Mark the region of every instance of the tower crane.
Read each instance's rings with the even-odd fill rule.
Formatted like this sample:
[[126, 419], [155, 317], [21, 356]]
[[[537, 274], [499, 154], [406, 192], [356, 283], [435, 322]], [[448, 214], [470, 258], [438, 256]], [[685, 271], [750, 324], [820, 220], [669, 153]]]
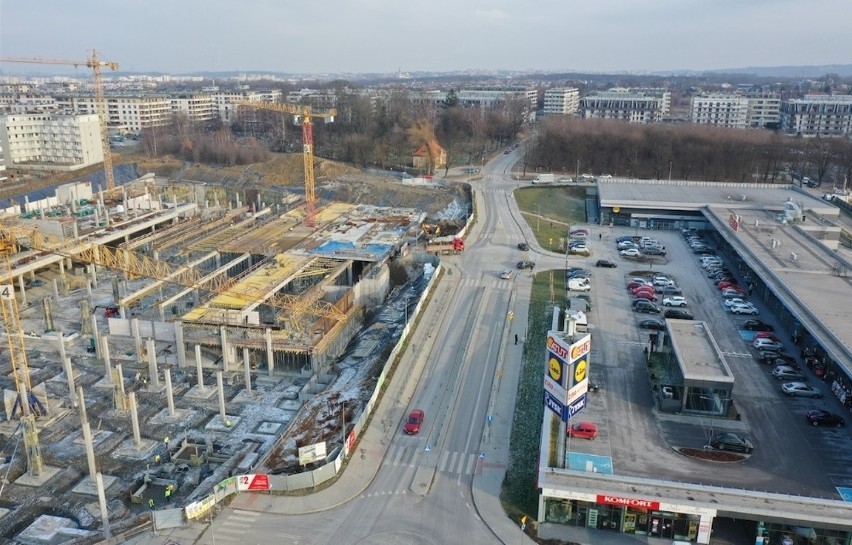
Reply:
[[311, 227], [315, 226], [316, 201], [315, 192], [313, 137], [313, 118], [323, 119], [325, 123], [333, 122], [337, 110], [333, 108], [323, 112], [314, 112], [310, 106], [293, 104], [250, 101], [239, 101], [235, 103], [238, 107], [244, 107], [267, 110], [290, 114], [294, 115], [294, 124], [302, 126], [303, 153], [305, 182], [305, 195], [307, 211], [306, 223]]
[[100, 60], [96, 50], [93, 49], [90, 57], [85, 60], [79, 61], [41, 58], [41, 57], [24, 58], [10, 57], [0, 57], [0, 62], [10, 62], [34, 64], [69, 65], [76, 67], [84, 66], [92, 69], [96, 103], [101, 133], [101, 141], [103, 149], [103, 160], [106, 189], [111, 190], [115, 188], [115, 184], [107, 123], [107, 107], [105, 99], [101, 72], [102, 68], [108, 68], [115, 71], [119, 66], [118, 62]]

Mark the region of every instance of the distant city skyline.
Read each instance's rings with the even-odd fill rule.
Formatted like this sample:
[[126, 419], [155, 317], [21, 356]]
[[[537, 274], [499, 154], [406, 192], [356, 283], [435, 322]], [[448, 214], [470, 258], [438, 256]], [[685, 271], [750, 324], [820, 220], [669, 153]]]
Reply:
[[[307, 2], [283, 3], [268, 0], [240, 3], [211, 0], [150, 1], [143, 3], [108, 2], [103, 0], [45, 1], [0, 0], [0, 50], [3, 56], [83, 59], [92, 47], [105, 59], [119, 62], [121, 71], [181, 74], [200, 72], [275, 72], [301, 74], [484, 71], [647, 72], [727, 69], [758, 66], [852, 64], [852, 3], [847, 0], [812, 0], [806, 4], [792, 0], [719, 0], [701, 3], [693, 0], [657, 0], [640, 4], [630, 0], [586, 2], [497, 0], [437, 0], [415, 7], [397, 0], [329, 0], [315, 5]], [[35, 71], [33, 66], [4, 64], [3, 73]]]

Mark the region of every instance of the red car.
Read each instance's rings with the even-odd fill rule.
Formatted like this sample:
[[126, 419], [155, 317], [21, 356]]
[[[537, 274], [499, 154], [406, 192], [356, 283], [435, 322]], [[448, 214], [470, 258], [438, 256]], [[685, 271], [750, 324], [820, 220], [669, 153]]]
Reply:
[[725, 289], [728, 288], [736, 289], [738, 287], [737, 284], [731, 281], [722, 281], [717, 284], [717, 287], [720, 291]]
[[597, 434], [597, 428], [596, 424], [589, 422], [579, 422], [569, 427], [567, 432], [570, 437], [574, 437], [583, 438], [591, 440], [596, 438]]
[[423, 410], [417, 409], [413, 409], [409, 415], [403, 427], [404, 433], [411, 435], [415, 435], [419, 433], [421, 425], [425, 416]]
[[771, 340], [775, 342], [781, 342], [781, 340], [776, 336], [772, 333], [770, 332], [760, 331], [762, 332], [757, 332], [754, 338], [756, 339], [759, 338], [766, 338]]
[[649, 301], [656, 302], [658, 298], [657, 297], [653, 292], [641, 291], [637, 293], [636, 292], [635, 296], [640, 299], [644, 299]]
[[641, 286], [631, 290], [634, 295], [641, 292], [646, 292], [655, 293], [655, 289], [651, 286]]
[[632, 290], [643, 286], [647, 286], [650, 284], [637, 282], [636, 281], [632, 281], [627, 285], [628, 289]]

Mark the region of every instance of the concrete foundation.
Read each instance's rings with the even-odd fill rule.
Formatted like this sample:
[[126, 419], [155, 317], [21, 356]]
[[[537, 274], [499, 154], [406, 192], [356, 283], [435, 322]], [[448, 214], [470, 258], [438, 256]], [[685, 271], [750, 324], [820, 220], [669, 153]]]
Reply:
[[255, 402], [262, 398], [263, 394], [260, 392], [249, 390], [243, 389], [236, 395], [231, 399], [230, 403], [234, 404], [243, 403], [250, 403]]
[[31, 487], [40, 487], [60, 472], [63, 468], [54, 467], [45, 465], [42, 472], [39, 476], [31, 476], [26, 473], [14, 481], [14, 484]]
[[208, 386], [203, 388], [199, 388], [199, 386], [195, 385], [190, 388], [184, 395], [185, 398], [196, 400], [207, 400], [211, 398], [217, 394], [216, 388]]
[[193, 410], [181, 409], [177, 409], [174, 411], [174, 415], [171, 415], [168, 409], [163, 409], [148, 420], [147, 425], [160, 425], [167, 424], [171, 425], [185, 423], [193, 422], [197, 416], [197, 412]]
[[152, 461], [154, 456], [155, 451], [161, 443], [157, 441], [149, 439], [142, 439], [140, 447], [137, 447], [132, 437], [123, 442], [112, 452], [112, 456], [116, 458], [122, 458], [134, 460], [139, 460]]
[[[240, 424], [241, 417], [229, 415], [223, 420], [220, 415], [217, 415], [212, 417], [205, 427], [204, 426], [205, 431], [230, 433]], [[231, 422], [229, 427], [226, 422]]]
[[[98, 494], [96, 479], [90, 476], [85, 476], [72, 488], [72, 492], [84, 495], [97, 496]], [[107, 475], [102, 475], [104, 490], [106, 491], [112, 484], [118, 480], [118, 477]]]

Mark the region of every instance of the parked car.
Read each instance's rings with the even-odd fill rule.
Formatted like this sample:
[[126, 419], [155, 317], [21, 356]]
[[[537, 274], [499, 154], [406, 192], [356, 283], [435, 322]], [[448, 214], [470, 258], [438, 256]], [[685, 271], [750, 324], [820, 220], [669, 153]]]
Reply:
[[633, 236], [620, 236], [615, 239], [616, 243], [619, 243], [628, 241], [632, 242], [633, 240]]
[[730, 298], [724, 300], [724, 306], [728, 309], [736, 305], [752, 305], [747, 300], [740, 298]]
[[723, 433], [714, 436], [710, 443], [713, 448], [720, 450], [726, 450], [742, 452], [748, 454], [750, 454], [753, 450], [753, 445], [749, 439], [738, 434], [732, 433]]
[[628, 283], [627, 287], [629, 290], [633, 290], [637, 288], [642, 286], [646, 286], [648, 284], [633, 281], [629, 283]]
[[782, 384], [781, 389], [784, 394], [790, 396], [821, 398], [822, 394], [817, 389], [802, 382], [790, 382]]
[[738, 315], [758, 315], [759, 311], [754, 307], [750, 305], [735, 305], [729, 309], [731, 313]]
[[784, 346], [782, 343], [773, 340], [768, 338], [761, 338], [759, 337], [754, 339], [753, 344], [755, 348], [767, 350], [783, 350]]
[[597, 428], [596, 424], [589, 422], [582, 421], [572, 425], [568, 429], [568, 435], [571, 437], [584, 438], [590, 440], [595, 439], [597, 435]]
[[765, 331], [760, 331], [755, 334], [754, 339], [761, 338], [766, 338], [780, 343], [781, 342], [780, 338], [773, 334], [773, 333]]
[[681, 296], [671, 296], [663, 299], [662, 306], [684, 307], [687, 305], [687, 301], [685, 297]]
[[578, 268], [566, 274], [566, 278], [570, 279], [573, 278], [579, 278], [590, 277], [591, 271], [587, 269]]
[[666, 251], [658, 247], [652, 247], [644, 247], [643, 251], [645, 255], [651, 255], [664, 256], [666, 255]]
[[734, 282], [728, 281], [721, 281], [717, 283], [717, 289], [722, 290], [735, 287], [738, 285]]
[[611, 261], [605, 260], [598, 260], [595, 264], [596, 267], [609, 268], [616, 268], [617, 264]]
[[774, 328], [771, 324], [758, 320], [751, 319], [744, 321], [741, 327], [745, 330], [752, 331], [766, 331], [770, 332], [774, 330]]
[[410, 413], [403, 427], [404, 432], [410, 435], [414, 435], [418, 434], [425, 416], [424, 411], [420, 409], [413, 409]]
[[637, 249], [639, 248], [637, 244], [632, 241], [626, 241], [618, 243], [617, 244], [617, 250]]
[[641, 329], [645, 329], [654, 330], [660, 331], [665, 330], [666, 327], [664, 322], [660, 320], [656, 319], [644, 319], [639, 322], [637, 326]]
[[806, 376], [802, 373], [792, 367], [785, 365], [779, 365], [774, 367], [771, 373], [773, 377], [779, 380], [798, 381], [802, 381], [806, 380]]
[[674, 319], [693, 320], [694, 316], [689, 311], [682, 309], [670, 309], [665, 311], [664, 316], [665, 318]]
[[529, 251], [530, 247], [529, 246], [526, 242], [522, 242], [517, 244], [517, 248], [522, 251]]
[[736, 298], [741, 297], [745, 294], [745, 290], [734, 288], [736, 287], [729, 287], [721, 290], [721, 295], [726, 298]]
[[619, 253], [622, 257], [639, 257], [641, 254], [638, 248], [632, 248], [630, 249], [621, 250]]
[[529, 260], [521, 260], [516, 265], [518, 269], [533, 269], [535, 265], [535, 263]]
[[639, 293], [646, 293], [655, 294], [655, 291], [653, 287], [647, 285], [643, 285], [632, 289], [631, 292], [635, 295]]
[[653, 302], [642, 299], [637, 299], [633, 305], [633, 309], [635, 312], [656, 314], [660, 314], [660, 308]]
[[715, 251], [711, 248], [707, 247], [697, 247], [693, 249], [693, 253], [703, 255], [715, 255]]
[[679, 295], [683, 292], [680, 288], [675, 285], [668, 286], [664, 286], [655, 288], [656, 293], [669, 296]]
[[657, 300], [657, 296], [652, 292], [644, 291], [640, 291], [634, 294], [637, 298], [654, 302], [658, 301]]
[[843, 417], [827, 411], [819, 409], [814, 409], [807, 412], [806, 417], [807, 422], [814, 426], [829, 426], [840, 427], [845, 426], [845, 421]]
[[511, 269], [504, 269], [500, 274], [500, 278], [503, 279], [509, 279], [511, 278], [513, 273]]

